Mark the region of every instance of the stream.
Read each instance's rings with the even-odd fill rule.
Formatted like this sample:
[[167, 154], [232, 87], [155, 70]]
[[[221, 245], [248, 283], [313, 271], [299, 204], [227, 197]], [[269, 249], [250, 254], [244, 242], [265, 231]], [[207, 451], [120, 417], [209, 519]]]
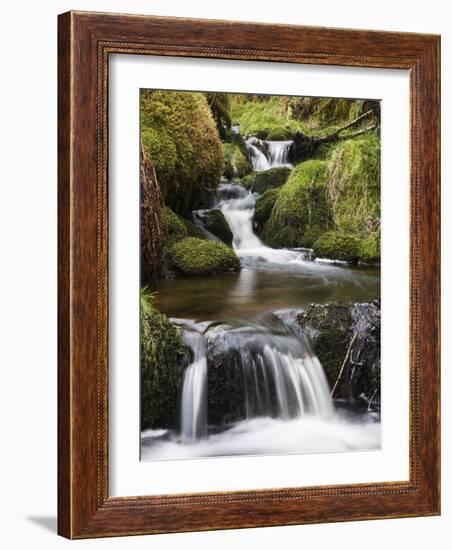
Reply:
[[[340, 407], [332, 400], [324, 371], [306, 336], [294, 328], [296, 312], [312, 303], [324, 303], [332, 301], [367, 302], [378, 298], [380, 293], [380, 272], [378, 267], [354, 267], [315, 259], [309, 249], [275, 249], [265, 246], [253, 230], [253, 219], [256, 196], [238, 184], [220, 183], [214, 207], [222, 211], [233, 233], [233, 248], [241, 260], [242, 271], [208, 278], [168, 279], [159, 281], [155, 306], [181, 328], [186, 345], [191, 351], [191, 359], [183, 374], [179, 406], [179, 430], [147, 430], [141, 433], [141, 458], [145, 460], [264, 454], [327, 452], [376, 449], [380, 444], [380, 413], [359, 411]], [[287, 152], [292, 142], [267, 142], [268, 158], [251, 141], [247, 143], [255, 171], [275, 166], [287, 166]]]

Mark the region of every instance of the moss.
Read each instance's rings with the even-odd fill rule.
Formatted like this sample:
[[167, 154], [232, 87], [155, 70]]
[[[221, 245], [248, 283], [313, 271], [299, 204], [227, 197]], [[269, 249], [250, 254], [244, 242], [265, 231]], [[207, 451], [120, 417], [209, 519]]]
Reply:
[[168, 318], [157, 310], [153, 304], [153, 297], [145, 290], [141, 291], [141, 308], [140, 363], [141, 382], [140, 386], [141, 396], [141, 429], [156, 428], [170, 428], [175, 426], [176, 411], [178, 390], [181, 373], [181, 360], [185, 351], [184, 343], [180, 331], [169, 322]]
[[327, 195], [326, 184], [328, 176], [328, 166], [325, 161], [311, 160], [298, 165], [292, 172], [288, 180], [280, 189], [269, 220], [265, 225], [262, 236], [265, 242], [271, 246], [278, 247], [310, 247], [322, 233], [332, 228], [332, 217]]
[[163, 219], [164, 227], [166, 231], [166, 242], [168, 247], [180, 240], [188, 236], [188, 230], [183, 220], [168, 207], [163, 208]]
[[261, 232], [264, 225], [270, 217], [275, 203], [277, 199], [279, 191], [278, 189], [268, 189], [264, 194], [257, 198], [255, 207], [254, 220], [254, 224], [255, 230], [259, 233]]
[[261, 194], [268, 190], [268, 189], [275, 188], [282, 186], [287, 180], [291, 172], [291, 169], [286, 167], [275, 167], [264, 171], [258, 172], [254, 175], [253, 191]]
[[229, 180], [236, 178], [241, 178], [251, 173], [252, 171], [252, 165], [248, 157], [238, 143], [223, 143], [224, 159], [224, 166], [223, 175]]
[[328, 191], [332, 206], [334, 222], [338, 230], [355, 234], [365, 239], [368, 234], [377, 232], [380, 228], [380, 142], [376, 134], [369, 134], [362, 137], [341, 142], [333, 148], [329, 165], [329, 172]]
[[204, 275], [211, 275], [223, 272], [232, 271], [236, 271], [240, 269], [240, 262], [238, 257], [231, 249], [221, 242], [188, 237], [174, 244], [170, 249], [170, 257], [173, 264], [177, 271], [187, 276]]
[[335, 303], [329, 304], [312, 304], [301, 314], [297, 320], [299, 325], [309, 333], [314, 349], [326, 373], [330, 388], [332, 388], [338, 377], [342, 363], [346, 354], [352, 334], [351, 328], [352, 320], [350, 309], [350, 305]]
[[361, 262], [368, 263], [378, 263], [380, 260], [381, 251], [380, 250], [380, 231], [369, 234], [368, 236], [360, 241], [359, 250], [359, 258]]
[[258, 96], [234, 95], [232, 99], [232, 116], [234, 124], [240, 124], [242, 134], [248, 136], [253, 135], [260, 139], [279, 140], [289, 139], [297, 131], [301, 128], [300, 124], [296, 121], [290, 118], [290, 113], [288, 109], [288, 102], [289, 98], [282, 96], [278, 97], [274, 96]]
[[144, 149], [154, 165], [166, 204], [179, 214], [186, 215], [196, 207], [200, 196], [207, 187], [216, 188], [223, 169], [223, 153], [217, 128], [205, 96], [201, 93], [144, 90], [141, 94], [141, 136]]
[[345, 261], [353, 262], [353, 263], [357, 262], [360, 256], [360, 239], [353, 235], [332, 231], [323, 234], [316, 240], [313, 246], [315, 255], [322, 258], [328, 258]]

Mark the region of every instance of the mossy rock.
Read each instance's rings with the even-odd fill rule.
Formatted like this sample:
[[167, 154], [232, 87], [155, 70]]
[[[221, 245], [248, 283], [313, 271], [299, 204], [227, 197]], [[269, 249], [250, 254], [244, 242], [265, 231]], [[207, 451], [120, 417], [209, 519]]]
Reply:
[[326, 374], [330, 389], [334, 387], [344, 364], [344, 369], [335, 391], [334, 397], [345, 400], [354, 405], [363, 405], [366, 409], [370, 408], [378, 410], [380, 405], [380, 355], [381, 345], [380, 341], [381, 319], [380, 305], [378, 301], [368, 303], [342, 303], [312, 304], [297, 317], [297, 323], [310, 338], [313, 349], [320, 361]]
[[176, 421], [179, 386], [182, 374], [182, 362], [185, 352], [185, 347], [180, 330], [172, 325], [166, 316], [159, 312], [152, 304], [152, 296], [142, 290], [141, 301], [140, 368], [141, 380], [140, 384], [141, 398], [141, 429], [158, 428], [176, 428]]
[[317, 257], [326, 258], [356, 263], [360, 257], [360, 250], [361, 240], [353, 235], [332, 231], [323, 234], [316, 240], [313, 246], [314, 252]]
[[163, 223], [166, 233], [166, 243], [168, 248], [178, 241], [184, 238], [189, 236], [187, 227], [182, 218], [175, 213], [168, 207], [164, 207], [163, 212]]
[[255, 231], [259, 234], [261, 232], [264, 225], [270, 217], [275, 203], [278, 197], [279, 189], [268, 189], [264, 194], [257, 198], [255, 206], [254, 221], [253, 219]]
[[291, 173], [291, 169], [287, 167], [275, 167], [264, 171], [258, 172], [254, 175], [253, 191], [261, 194], [270, 189], [275, 188], [281, 187], [288, 179]]
[[265, 243], [274, 247], [311, 247], [321, 234], [333, 228], [332, 215], [326, 185], [328, 177], [328, 165], [326, 161], [310, 160], [299, 165], [292, 171], [288, 180], [280, 189], [269, 219], [264, 228], [262, 235]]
[[222, 211], [218, 209], [211, 209], [207, 210], [199, 210], [194, 212], [194, 216], [196, 216], [196, 221], [202, 224], [203, 228], [220, 239], [229, 246], [232, 246], [233, 239], [233, 235], [228, 223]]
[[373, 233], [379, 232], [381, 211], [380, 202], [381, 187], [380, 182], [380, 140], [375, 134], [370, 133], [359, 138], [346, 140], [337, 144], [331, 152], [331, 159], [329, 163], [328, 192], [332, 207], [333, 216], [336, 227], [342, 232], [353, 233], [364, 238]]
[[186, 276], [207, 275], [212, 275], [229, 271], [238, 271], [240, 268], [240, 261], [235, 252], [226, 245], [218, 241], [204, 240], [192, 237], [188, 237], [173, 245], [170, 249], [170, 256], [172, 264], [176, 270]]
[[234, 142], [234, 143], [223, 143], [224, 157], [224, 165], [223, 174], [226, 179], [231, 180], [234, 178], [241, 178], [251, 173], [253, 168], [251, 163], [246, 153], [240, 145]]
[[359, 248], [359, 260], [364, 263], [368, 263], [371, 264], [380, 262], [381, 253], [380, 244], [380, 231], [370, 234], [361, 240]]
[[205, 189], [216, 187], [223, 171], [223, 151], [217, 128], [205, 96], [201, 93], [145, 90], [141, 92], [141, 138], [145, 152], [153, 163], [166, 204], [179, 214], [187, 216], [197, 205]]

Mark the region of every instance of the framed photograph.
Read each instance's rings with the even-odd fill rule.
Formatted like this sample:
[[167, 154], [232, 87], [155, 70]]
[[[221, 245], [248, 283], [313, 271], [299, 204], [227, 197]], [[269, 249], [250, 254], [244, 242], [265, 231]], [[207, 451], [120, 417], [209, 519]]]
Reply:
[[440, 514], [439, 229], [439, 76], [440, 37], [431, 35], [79, 12], [59, 15], [59, 374], [59, 511], [59, 533], [67, 539], [432, 515]]

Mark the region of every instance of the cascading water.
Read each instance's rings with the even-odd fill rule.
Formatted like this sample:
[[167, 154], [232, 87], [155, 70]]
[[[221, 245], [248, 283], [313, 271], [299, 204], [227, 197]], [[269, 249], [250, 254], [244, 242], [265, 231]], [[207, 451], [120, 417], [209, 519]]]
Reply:
[[268, 150], [270, 163], [270, 167], [283, 167], [283, 166], [292, 168], [293, 166], [289, 161], [289, 156], [291, 148], [293, 145], [293, 141], [289, 140], [285, 141], [265, 141], [265, 146], [266, 144]]
[[271, 167], [269, 161], [265, 155], [256, 145], [259, 141], [255, 138], [250, 138], [246, 141], [246, 145], [254, 171], [263, 171], [268, 169]]
[[289, 161], [290, 152], [294, 142], [290, 140], [280, 141], [261, 141], [255, 137], [252, 137], [247, 139], [245, 143], [253, 166], [253, 170], [258, 172], [267, 170], [276, 167], [285, 167], [292, 168], [293, 166]]
[[306, 251], [298, 251], [286, 249], [274, 249], [264, 245], [254, 232], [253, 227], [253, 220], [255, 205], [255, 195], [238, 184], [221, 184], [218, 189], [217, 194], [217, 202], [216, 207], [222, 211], [228, 223], [233, 234], [233, 247], [238, 255], [242, 258], [254, 258], [258, 261], [262, 260], [276, 264], [288, 264], [300, 262], [306, 264], [305, 260], [307, 255]]
[[203, 334], [199, 331], [197, 326], [193, 323], [189, 323], [187, 327], [183, 330], [184, 339], [186, 344], [190, 349], [193, 355], [193, 360], [186, 368], [183, 375], [182, 384], [180, 408], [180, 431], [182, 439], [187, 442], [191, 442], [196, 441], [207, 435], [207, 363], [205, 341]]

